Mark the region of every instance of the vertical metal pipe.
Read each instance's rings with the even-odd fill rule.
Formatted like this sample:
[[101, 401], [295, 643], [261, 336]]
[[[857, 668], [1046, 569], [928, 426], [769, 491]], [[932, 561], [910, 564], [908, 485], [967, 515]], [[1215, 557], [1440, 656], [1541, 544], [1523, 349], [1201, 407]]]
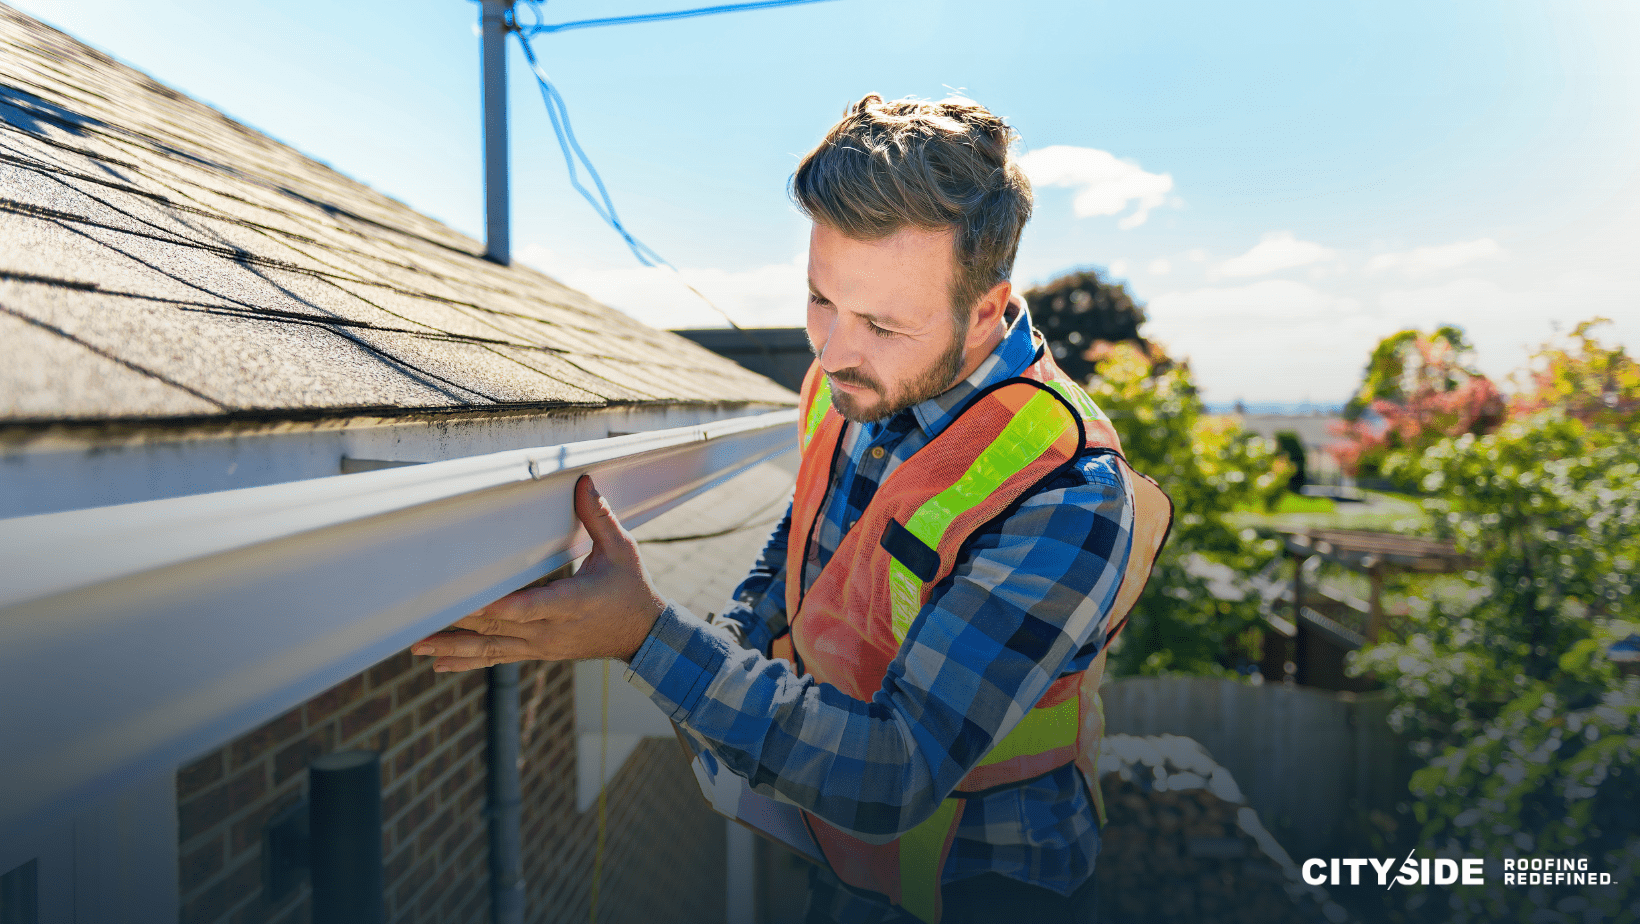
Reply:
[[321, 756], [309, 766], [310, 856], [312, 895], [312, 921], [316, 924], [381, 924], [385, 921], [380, 772], [378, 754], [370, 751], [348, 751]]
[[1305, 587], [1303, 571], [1308, 555], [1293, 553], [1294, 570], [1293, 589], [1293, 624], [1295, 628], [1293, 664], [1295, 664], [1294, 677], [1295, 682], [1301, 685], [1308, 685], [1309, 678], [1309, 633], [1302, 615], [1305, 597]]
[[488, 668], [489, 804], [488, 808], [492, 907], [491, 918], [493, 924], [523, 924], [524, 884], [522, 873], [521, 831], [520, 734], [519, 664], [508, 664]]
[[756, 845], [753, 833], [737, 821], [726, 818], [726, 856], [725, 860], [727, 924], [755, 924], [757, 899], [756, 866]]
[[484, 147], [484, 182], [486, 217], [486, 258], [501, 265], [510, 265], [510, 211], [506, 79], [506, 30], [507, 14], [513, 6], [512, 0], [482, 0], [481, 13], [482, 53], [482, 92]]

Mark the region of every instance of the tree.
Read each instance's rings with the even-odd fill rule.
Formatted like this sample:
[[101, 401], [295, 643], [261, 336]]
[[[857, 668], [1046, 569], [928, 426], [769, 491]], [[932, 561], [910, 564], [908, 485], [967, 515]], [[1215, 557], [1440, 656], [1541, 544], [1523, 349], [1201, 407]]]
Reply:
[[1351, 670], [1373, 672], [1390, 686], [1396, 702], [1389, 719], [1427, 763], [1411, 779], [1418, 844], [1453, 856], [1582, 855], [1621, 885], [1604, 891], [1464, 889], [1450, 908], [1431, 909], [1432, 920], [1559, 920], [1543, 915], [1574, 894], [1610, 915], [1640, 896], [1640, 681], [1622, 678], [1606, 654], [1613, 643], [1640, 628], [1640, 439], [1630, 430], [1589, 427], [1556, 406], [1505, 423], [1496, 433], [1446, 438], [1418, 455], [1395, 455], [1386, 463], [1420, 479], [1439, 527], [1480, 564], [1479, 592], [1469, 606], [1429, 604], [1418, 611], [1406, 636], [1356, 653]]
[[[1411, 392], [1409, 375], [1416, 376], [1422, 371], [1420, 341], [1431, 347], [1440, 343], [1453, 355], [1467, 354], [1473, 350], [1461, 328], [1451, 325], [1443, 325], [1427, 336], [1415, 329], [1405, 329], [1382, 339], [1370, 355], [1360, 386], [1344, 407], [1342, 415], [1348, 421], [1358, 420], [1377, 400], [1400, 404], [1405, 403]], [[1458, 383], [1447, 377], [1444, 385], [1449, 388]]]
[[1389, 720], [1426, 763], [1411, 779], [1413, 833], [1400, 848], [1414, 844], [1454, 856], [1581, 855], [1618, 884], [1607, 889], [1509, 889], [1499, 885], [1452, 890], [1450, 900], [1415, 909], [1412, 919], [1436, 921], [1571, 920], [1635, 918], [1640, 903], [1640, 678], [1623, 678], [1608, 655], [1614, 643], [1640, 629], [1640, 401], [1640, 371], [1621, 349], [1603, 347], [1587, 334], [1593, 322], [1578, 326], [1567, 345], [1546, 345], [1533, 360], [1527, 390], [1510, 402], [1510, 419], [1489, 433], [1447, 436], [1416, 452], [1406, 448], [1384, 456], [1386, 473], [1423, 488], [1437, 529], [1477, 562], [1475, 592], [1467, 604], [1423, 602], [1402, 635], [1355, 654], [1351, 670], [1372, 673], [1388, 684], [1395, 701]]
[[1294, 471], [1288, 482], [1288, 490], [1298, 493], [1307, 482], [1307, 464], [1306, 451], [1303, 443], [1297, 432], [1290, 430], [1282, 430], [1274, 434], [1278, 450], [1282, 454], [1293, 464]]
[[1026, 293], [1033, 320], [1061, 369], [1085, 386], [1116, 428], [1131, 466], [1154, 479], [1170, 494], [1175, 506], [1175, 521], [1166, 546], [1110, 660], [1115, 674], [1191, 673], [1227, 676], [1257, 660], [1260, 617], [1254, 600], [1219, 600], [1210, 591], [1201, 564], [1208, 563], [1255, 571], [1275, 553], [1267, 544], [1256, 542], [1226, 525], [1222, 517], [1238, 506], [1269, 506], [1286, 486], [1294, 468], [1268, 441], [1242, 431], [1232, 418], [1207, 416], [1186, 364], [1175, 362], [1141, 334], [1146, 313], [1121, 284], [1112, 283], [1096, 269], [1068, 273]]
[[1269, 441], [1241, 430], [1233, 418], [1207, 416], [1185, 365], [1162, 367], [1134, 342], [1113, 345], [1086, 386], [1091, 396], [1112, 421], [1122, 440], [1124, 454], [1134, 469], [1155, 479], [1173, 499], [1175, 518], [1169, 540], [1110, 660], [1115, 675], [1181, 673], [1229, 676], [1258, 658], [1262, 619], [1255, 599], [1225, 600], [1212, 595], [1200, 564], [1211, 563], [1250, 573], [1260, 568], [1275, 552], [1226, 524], [1223, 516], [1239, 506], [1268, 506], [1285, 488], [1294, 469]]
[[1139, 328], [1146, 320], [1144, 309], [1131, 298], [1124, 285], [1111, 283], [1095, 269], [1068, 273], [1025, 293], [1034, 324], [1043, 334], [1056, 363], [1075, 380], [1083, 381], [1096, 373], [1104, 351], [1113, 343], [1133, 342], [1149, 352], [1149, 345], [1140, 334]]
[[1384, 475], [1383, 464], [1389, 455], [1399, 450], [1420, 451], [1443, 438], [1490, 432], [1504, 419], [1506, 407], [1500, 390], [1470, 362], [1472, 351], [1460, 329], [1446, 325], [1427, 335], [1415, 330], [1403, 330], [1381, 341], [1371, 355], [1360, 388], [1345, 406], [1345, 422], [1334, 429], [1340, 440], [1328, 449], [1346, 473], [1360, 477]]
[[1527, 373], [1528, 387], [1511, 405], [1510, 412], [1516, 416], [1527, 416], [1547, 408], [1556, 408], [1592, 427], [1633, 427], [1640, 423], [1640, 365], [1620, 347], [1606, 347], [1590, 335], [1591, 329], [1611, 322], [1603, 318], [1594, 318], [1577, 325], [1567, 345], [1543, 344]]

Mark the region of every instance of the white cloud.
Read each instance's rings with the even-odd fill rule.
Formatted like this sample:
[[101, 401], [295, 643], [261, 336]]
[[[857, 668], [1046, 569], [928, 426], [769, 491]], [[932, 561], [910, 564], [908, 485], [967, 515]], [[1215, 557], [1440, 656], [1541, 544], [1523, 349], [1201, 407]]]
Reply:
[[533, 244], [520, 250], [519, 259], [555, 276], [566, 284], [650, 326], [667, 329], [728, 326], [723, 317], [687, 288], [693, 286], [743, 327], [795, 327], [805, 323], [806, 254], [800, 253], [790, 263], [766, 265], [740, 271], [711, 268], [683, 268], [679, 274], [665, 268], [641, 267], [566, 267], [545, 248]]
[[1365, 269], [1369, 272], [1396, 270], [1410, 274], [1422, 274], [1453, 269], [1467, 264], [1500, 256], [1504, 253], [1503, 248], [1489, 237], [1472, 241], [1419, 248], [1404, 252], [1379, 254], [1368, 261]]
[[1167, 293], [1149, 300], [1147, 335], [1163, 343], [1172, 355], [1189, 358], [1194, 376], [1209, 401], [1301, 401], [1341, 402], [1353, 391], [1368, 352], [1383, 333], [1381, 322], [1364, 314], [1357, 299], [1335, 295], [1298, 281], [1274, 279], [1236, 287], [1214, 287]]
[[1127, 261], [1121, 257], [1110, 261], [1107, 271], [1110, 278], [1117, 279], [1123, 279], [1127, 277], [1129, 267]]
[[1118, 227], [1125, 230], [1139, 226], [1146, 221], [1151, 210], [1168, 203], [1168, 194], [1175, 188], [1171, 175], [1149, 173], [1134, 163], [1122, 160], [1103, 150], [1062, 145], [1055, 145], [1026, 153], [1020, 160], [1021, 167], [1035, 186], [1074, 187], [1073, 210], [1077, 217], [1119, 215], [1133, 205], [1133, 211], [1118, 221]]
[[1356, 313], [1360, 309], [1358, 300], [1328, 294], [1304, 283], [1288, 280], [1266, 280], [1249, 285], [1236, 287], [1211, 287], [1188, 291], [1166, 293], [1149, 300], [1149, 312], [1153, 321], [1234, 326], [1242, 326], [1251, 321], [1272, 321], [1328, 319]]
[[[1598, 303], [1598, 297], [1586, 287], [1564, 278], [1541, 281], [1544, 287], [1527, 290], [1506, 287], [1492, 280], [1470, 277], [1435, 286], [1386, 291], [1380, 297], [1381, 312], [1392, 329], [1412, 327], [1427, 330], [1441, 324], [1454, 324], [1463, 328], [1476, 349], [1475, 359], [1481, 370], [1502, 384], [1525, 363], [1534, 348], [1552, 336], [1557, 313], [1547, 306]], [[1560, 320], [1582, 320], [1561, 315]]]
[[1159, 258], [1154, 260], [1148, 265], [1147, 269], [1150, 274], [1159, 276], [1168, 274], [1171, 270], [1171, 264], [1166, 258]]
[[1504, 387], [1538, 344], [1585, 318], [1604, 314], [1616, 322], [1600, 334], [1614, 342], [1633, 344], [1640, 335], [1640, 309], [1635, 309], [1640, 274], [1588, 271], [1536, 277], [1526, 286], [1511, 280], [1469, 276], [1434, 285], [1387, 287], [1357, 279], [1349, 296], [1296, 280], [1268, 279], [1245, 285], [1168, 292], [1149, 300], [1147, 333], [1175, 355], [1188, 357], [1196, 380], [1210, 401], [1343, 401], [1358, 384], [1369, 353], [1381, 338], [1406, 327], [1428, 330], [1445, 322], [1463, 327], [1476, 348], [1475, 358], [1481, 369]]
[[1335, 256], [1335, 251], [1314, 242], [1297, 240], [1290, 231], [1264, 233], [1259, 243], [1242, 255], [1226, 260], [1216, 268], [1218, 275], [1236, 277], [1257, 276], [1327, 260]]

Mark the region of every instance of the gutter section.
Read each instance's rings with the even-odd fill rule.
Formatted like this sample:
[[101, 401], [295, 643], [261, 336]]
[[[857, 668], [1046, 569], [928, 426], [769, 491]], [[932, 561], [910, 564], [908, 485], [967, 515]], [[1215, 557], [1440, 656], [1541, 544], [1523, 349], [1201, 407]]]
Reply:
[[0, 844], [64, 817], [97, 795], [118, 790], [149, 773], [166, 771], [343, 680], [482, 605], [567, 565], [591, 547], [572, 510], [572, 485], [587, 472], [624, 523], [635, 526], [796, 444], [795, 409], [689, 427], [210, 494], [0, 520], [0, 741]]
[[659, 404], [590, 408], [483, 408], [377, 416], [325, 417], [308, 420], [208, 419], [185, 421], [100, 421], [29, 426], [0, 421], [0, 519], [225, 491], [366, 471], [396, 465], [445, 461], [500, 452], [699, 425], [780, 410], [774, 406], [727, 402], [719, 404]]

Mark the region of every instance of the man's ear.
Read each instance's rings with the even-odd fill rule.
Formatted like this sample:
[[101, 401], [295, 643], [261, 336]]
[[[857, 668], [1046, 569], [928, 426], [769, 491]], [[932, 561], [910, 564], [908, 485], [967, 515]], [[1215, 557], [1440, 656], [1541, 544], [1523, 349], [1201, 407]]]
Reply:
[[995, 335], [1003, 322], [1008, 304], [1013, 296], [1013, 292], [1010, 281], [1003, 281], [992, 287], [975, 305], [972, 312], [965, 346], [970, 349], [977, 348]]

